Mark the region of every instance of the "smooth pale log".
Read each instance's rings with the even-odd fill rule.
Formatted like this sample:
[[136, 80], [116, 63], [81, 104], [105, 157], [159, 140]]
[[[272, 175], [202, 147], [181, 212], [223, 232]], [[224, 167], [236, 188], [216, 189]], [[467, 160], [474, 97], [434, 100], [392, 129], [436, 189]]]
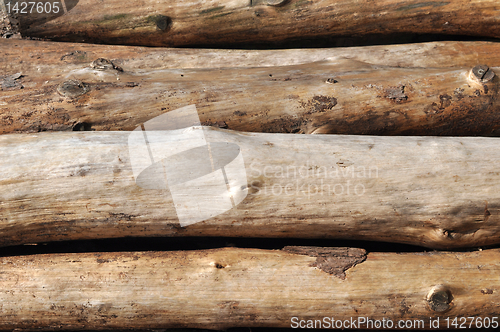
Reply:
[[264, 0], [162, 1], [145, 0], [132, 6], [124, 6], [121, 1], [113, 0], [101, 5], [89, 0], [65, 0], [68, 12], [49, 15], [28, 14], [18, 15], [20, 33], [26, 37], [47, 38], [60, 41], [157, 46], [218, 45], [281, 42], [344, 36], [385, 35], [398, 33], [441, 34], [477, 36], [500, 38], [499, 16], [500, 6], [496, 1], [484, 0], [471, 2], [466, 0], [444, 1], [429, 1], [425, 0], [403, 1], [392, 0], [380, 1], [321, 0], [317, 1], [283, 0], [276, 6], [276, 1]]
[[[101, 132], [12, 134], [0, 136], [0, 245], [7, 245], [64, 240], [112, 238], [131, 236], [210, 236], [323, 238], [369, 240], [412, 244], [435, 248], [453, 248], [500, 244], [500, 173], [498, 169], [500, 154], [498, 138], [408, 137], [390, 137], [240, 133], [208, 127], [203, 131], [207, 142], [230, 142], [239, 146], [245, 166], [246, 185], [239, 185], [235, 193], [247, 193], [242, 202], [230, 210], [186, 227], [181, 227], [171, 191], [167, 189], [146, 189], [136, 184], [128, 147], [129, 132]], [[177, 167], [181, 172], [175, 179], [180, 179], [201, 160], [196, 157], [185, 164], [163, 161], [164, 167]], [[183, 148], [177, 136], [168, 133], [153, 142], [160, 147]], [[165, 180], [162, 174], [144, 178], [152, 183]], [[200, 204], [211, 204], [212, 194], [198, 198]], [[198, 189], [190, 189], [192, 194], [198, 194], [205, 184], [200, 180]]]
[[[409, 321], [419, 330], [437, 328], [448, 329], [455, 317], [481, 317], [467, 320], [467, 326], [475, 327], [486, 321], [491, 328], [498, 319], [500, 252], [496, 249], [472, 252], [392, 253], [370, 253], [365, 256], [364, 250], [351, 248], [320, 248], [288, 247], [283, 250], [268, 250], [229, 248], [195, 251], [159, 252], [53, 254], [0, 258], [2, 272], [0, 297], [2, 310], [0, 326], [3, 330], [20, 329], [53, 330], [79, 330], [168, 328], [172, 327], [222, 329], [233, 327], [292, 327], [303, 319], [302, 326], [308, 324], [307, 320], [350, 320], [366, 319], [391, 321], [395, 325]], [[327, 272], [329, 266], [345, 271], [343, 278]], [[446, 301], [432, 292], [439, 289], [449, 297]], [[436, 320], [439, 316], [439, 324], [431, 327], [429, 318]], [[370, 326], [357, 324], [357, 328], [365, 329]]]
[[[472, 68], [478, 64], [489, 64], [493, 72], [500, 73], [500, 57], [492, 52], [499, 47], [495, 44], [439, 43], [393, 47], [354, 49], [305, 51], [260, 51], [249, 55], [244, 67], [212, 68], [172, 68], [167, 65], [159, 65], [172, 57], [184, 58], [181, 54], [208, 56], [210, 65], [221, 65], [226, 59], [229, 66], [236, 63], [245, 55], [234, 51], [209, 51], [179, 50], [163, 59], [159, 50], [146, 51], [135, 60], [123, 60], [131, 55], [129, 48], [105, 46], [103, 53], [97, 45], [79, 49], [72, 46], [60, 52], [33, 50], [35, 44], [19, 42], [20, 46], [5, 51], [8, 61], [4, 62], [5, 73], [0, 80], [0, 133], [63, 130], [131, 130], [140, 124], [161, 114], [191, 104], [196, 104], [202, 123], [240, 131], [292, 133], [366, 134], [377, 135], [440, 135], [463, 136], [471, 135], [498, 136], [500, 132], [498, 88], [500, 80], [496, 75], [490, 82], [482, 84], [470, 79], [469, 75]], [[275, 65], [274, 61], [260, 61], [258, 54], [265, 56], [274, 54], [287, 65]], [[485, 51], [478, 56], [472, 45], [485, 45]], [[197, 61], [179, 62], [173, 65], [199, 66]], [[120, 52], [110, 60], [96, 60], [103, 56], [111, 56], [115, 49]], [[465, 54], [454, 63], [449, 60], [462, 50]], [[17, 56], [36, 60], [19, 62], [13, 59]], [[72, 90], [67, 87], [70, 82], [77, 86]], [[446, 52], [447, 45], [454, 51]]]
[[31, 77], [50, 80], [59, 75], [66, 75], [99, 58], [106, 58], [129, 71], [138, 72], [163, 69], [241, 67], [267, 67], [303, 64], [320, 61], [338, 61], [344, 59], [350, 59], [375, 65], [403, 67], [440, 67], [473, 66], [486, 63], [490, 66], [500, 66], [500, 44], [493, 42], [467, 42], [453, 41], [356, 47], [262, 50], [217, 49], [160, 48], [75, 43], [61, 43], [45, 41], [1, 39], [0, 44], [0, 70], [5, 74], [21, 72]]

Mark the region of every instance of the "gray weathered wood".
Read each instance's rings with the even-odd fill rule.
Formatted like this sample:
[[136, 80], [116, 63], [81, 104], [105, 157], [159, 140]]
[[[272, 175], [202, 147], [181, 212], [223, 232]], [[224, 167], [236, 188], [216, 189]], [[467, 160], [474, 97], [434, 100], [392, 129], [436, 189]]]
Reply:
[[[304, 135], [242, 133], [217, 129], [206, 129], [205, 135], [208, 142], [231, 142], [239, 145], [246, 169], [247, 185], [238, 188], [237, 192], [248, 190], [248, 195], [237, 207], [207, 220], [185, 227], [180, 226], [169, 189], [145, 189], [136, 185], [131, 166], [127, 141], [130, 133], [118, 132], [12, 134], [0, 136], [0, 243], [4, 245], [74, 239], [109, 238], [128, 236], [222, 236], [322, 238], [372, 240], [414, 244], [435, 248], [450, 248], [487, 245], [500, 243], [500, 173], [498, 169], [500, 154], [498, 138], [376, 137], [370, 136]], [[170, 135], [166, 135], [166, 146], [176, 146]], [[147, 177], [154, 183], [158, 179]], [[197, 165], [195, 160], [187, 165]]]

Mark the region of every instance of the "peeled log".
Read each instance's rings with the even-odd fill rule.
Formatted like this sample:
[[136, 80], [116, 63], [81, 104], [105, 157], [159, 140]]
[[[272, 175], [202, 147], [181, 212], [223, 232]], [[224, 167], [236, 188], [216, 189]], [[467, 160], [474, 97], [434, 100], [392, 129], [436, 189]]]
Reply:
[[[130, 132], [101, 132], [13, 134], [0, 136], [0, 245], [7, 245], [64, 240], [111, 238], [130, 236], [208, 236], [321, 238], [370, 240], [412, 244], [435, 248], [453, 248], [500, 244], [500, 173], [498, 169], [500, 154], [498, 138], [392, 137], [239, 133], [206, 127], [203, 133], [208, 142], [228, 142], [238, 145], [245, 165], [244, 184], [229, 182], [233, 195], [246, 194], [242, 202], [232, 209], [186, 227], [180, 227], [179, 209], [174, 206], [172, 185], [159, 190], [136, 184], [131, 162], [128, 143]], [[179, 172], [173, 178], [176, 182], [193, 172], [201, 161], [197, 156], [178, 163], [154, 155], [156, 164]], [[179, 141], [178, 134], [157, 132], [157, 138], [149, 143], [149, 147], [185, 147], [186, 141]], [[196, 203], [210, 205], [218, 189], [214, 188], [211, 195], [198, 197], [209, 185], [198, 179], [199, 189], [191, 189], [189, 196], [196, 197]], [[161, 170], [158, 176], [152, 173], [141, 173], [145, 182], [155, 183], [165, 181]], [[177, 184], [176, 194], [186, 186]], [[194, 127], [191, 133], [201, 132], [201, 128]]]
[[67, 12], [59, 11], [58, 15], [27, 14], [18, 16], [21, 35], [28, 37], [46, 38], [59, 41], [158, 46], [219, 45], [262, 43], [270, 43], [346, 36], [387, 35], [399, 33], [466, 35], [499, 38], [500, 34], [499, 5], [496, 1], [480, 0], [472, 2], [467, 0], [443, 1], [432, 1], [424, 0], [402, 1], [397, 0], [381, 1], [320, 0], [316, 1], [290, 0], [275, 1], [267, 0], [164, 1], [145, 0], [133, 6], [124, 6], [122, 1], [112, 0], [103, 5], [91, 0], [65, 0]]
[[[498, 318], [500, 251], [496, 249], [476, 252], [388, 253], [365, 253], [363, 249], [347, 248], [287, 247], [282, 250], [268, 250], [229, 248], [195, 251], [158, 252], [54, 254], [0, 258], [2, 273], [0, 299], [2, 307], [0, 329], [63, 330], [138, 329], [193, 328], [223, 329], [233, 327], [291, 327], [295, 316], [299, 320], [321, 320], [325, 317], [337, 320], [357, 320], [362, 317], [373, 320], [391, 320], [394, 325], [411, 320], [418, 330], [435, 328], [448, 329], [455, 317], [474, 317], [474, 321], [468, 320], [467, 326], [476, 327], [488, 318], [489, 327]], [[431, 327], [429, 319], [437, 320], [439, 316], [439, 325]], [[329, 272], [328, 267], [338, 272]]]
[[[488, 82], [480, 83], [469, 77], [472, 68], [480, 64], [488, 64], [492, 72], [500, 73], [500, 46], [490, 43], [434, 43], [421, 45], [395, 46], [333, 50], [256, 51], [248, 53], [249, 60], [240, 60], [245, 56], [241, 51], [185, 50], [166, 51], [124, 47], [68, 45], [56, 52], [53, 44], [8, 41], [15, 47], [5, 49], [4, 75], [0, 76], [0, 133], [75, 130], [132, 130], [138, 125], [161, 114], [191, 104], [197, 105], [202, 123], [240, 131], [287, 133], [325, 133], [329, 134], [491, 136], [500, 136], [499, 101], [498, 93], [500, 79], [496, 76]], [[234, 66], [225, 68], [181, 68], [177, 66], [204, 66], [191, 58], [208, 56], [207, 64], [215, 66]], [[102, 60], [103, 56], [114, 57], [109, 60]], [[18, 58], [29, 58], [20, 64]], [[132, 53], [141, 51], [136, 58]]]
[[147, 72], [152, 70], [169, 69], [246, 67], [266, 67], [296, 65], [328, 60], [333, 62], [345, 59], [350, 59], [374, 65], [398, 67], [452, 67], [473, 66], [484, 63], [494, 67], [500, 66], [500, 44], [493, 42], [459, 42], [453, 41], [356, 47], [262, 50], [216, 49], [157, 48], [76, 43], [63, 43], [44, 41], [3, 39], [0, 44], [0, 68], [5, 74], [21, 72], [31, 77], [49, 80], [58, 75], [65, 75], [86, 65], [99, 58], [109, 59], [121, 67], [133, 72]]

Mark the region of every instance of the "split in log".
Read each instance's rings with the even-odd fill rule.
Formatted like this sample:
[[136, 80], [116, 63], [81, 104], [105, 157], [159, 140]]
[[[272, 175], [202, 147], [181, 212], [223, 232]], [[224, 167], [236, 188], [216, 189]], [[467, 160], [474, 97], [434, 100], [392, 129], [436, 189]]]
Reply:
[[[420, 50], [414, 46], [397, 46], [388, 54], [383, 47], [333, 51], [336, 55], [327, 58], [326, 50], [310, 51], [259, 51], [243, 64], [271, 65], [275, 63], [258, 60], [257, 54], [266, 55], [281, 54], [284, 63], [304, 63], [286, 66], [225, 68], [214, 69], [202, 68], [187, 69], [167, 68], [160, 64], [174, 55], [158, 59], [162, 52], [158, 50], [148, 51], [137, 60], [123, 60], [138, 48], [86, 46], [81, 52], [72, 46], [61, 52], [49, 51], [33, 51], [31, 42], [20, 41], [15, 51], [6, 49], [5, 75], [0, 76], [0, 133], [75, 130], [131, 130], [140, 124], [159, 115], [193, 103], [197, 105], [202, 123], [234, 130], [260, 132], [389, 135], [500, 136], [499, 89], [500, 80], [494, 73], [500, 73], [500, 57], [491, 53], [500, 46], [489, 43], [476, 44], [488, 46], [477, 60], [477, 50], [465, 52], [457, 61], [460, 65], [449, 68], [451, 56], [464, 48], [475, 44], [449, 43], [424, 44]], [[226, 51], [209, 51], [177, 50], [177, 56], [192, 54], [211, 54], [213, 64], [221, 65], [225, 58], [229, 64], [237, 63], [243, 54]], [[470, 76], [474, 68], [479, 68], [479, 60], [488, 60], [492, 77], [482, 82]], [[89, 56], [98, 54], [101, 48], [106, 56], [118, 49], [118, 61], [113, 61], [100, 57], [90, 61]], [[15, 57], [41, 57], [32, 64], [19, 64]], [[415, 53], [411, 60], [416, 66], [428, 64], [430, 68], [404, 67], [412, 65], [405, 59], [411, 53]], [[293, 60], [294, 55], [302, 53], [305, 59]], [[177, 64], [199, 65], [188, 60]], [[449, 54], [445, 49], [447, 44], [452, 46]], [[328, 60], [307, 63], [319, 58]]]
[[[204, 135], [207, 142], [213, 142], [209, 170], [203, 170], [201, 150], [191, 150], [193, 154], [181, 155], [188, 145], [183, 139], [184, 131], [147, 132], [149, 143], [142, 148], [143, 157], [150, 149], [155, 168], [132, 167], [141, 151], [129, 148], [130, 132], [100, 132], [13, 134], [0, 136], [0, 244], [4, 246], [17, 244], [82, 239], [169, 236], [294, 237], [368, 240], [412, 244], [435, 248], [455, 248], [500, 244], [500, 174], [498, 170], [500, 152], [497, 138], [395, 137], [239, 133], [208, 127], [202, 129], [193, 127], [191, 133]], [[180, 206], [196, 213], [203, 211], [213, 212], [226, 201], [233, 196], [228, 209], [212, 214], [203, 221], [180, 228]], [[214, 158], [226, 148], [216, 144], [237, 146], [236, 151], [230, 151], [220, 158], [233, 159], [240, 152], [238, 170], [226, 168]], [[201, 177], [212, 172], [214, 164], [218, 171], [225, 169], [224, 187]], [[173, 159], [160, 152], [165, 148]]]
[[495, 249], [476, 252], [388, 253], [365, 253], [363, 249], [347, 248], [288, 248], [281, 250], [268, 250], [229, 248], [194, 251], [115, 253], [50, 254], [0, 258], [2, 273], [0, 299], [2, 311], [0, 326], [1, 330], [77, 330], [195, 328], [223, 329], [233, 327], [304, 327], [310, 320], [317, 327], [328, 328], [328, 324], [347, 320], [350, 328], [352, 320], [356, 322], [356, 328], [366, 329], [378, 327], [379, 323], [391, 321], [395, 325], [410, 321], [414, 330], [448, 329], [456, 317], [476, 317], [466, 322], [473, 326], [498, 326], [500, 251]]
[[84, 42], [154, 46], [220, 45], [282, 42], [343, 36], [355, 36], [403, 33], [463, 35], [500, 38], [499, 4], [495, 1], [481, 0], [472, 2], [467, 0], [441, 1], [416, 0], [412, 1], [371, 1], [329, 0], [307, 1], [302, 0], [278, 1], [281, 5], [275, 6], [276, 1], [266, 0], [165, 1], [146, 0], [133, 6], [123, 6], [123, 2], [115, 0], [107, 1], [105, 7], [90, 0], [65, 0], [65, 10], [45, 10], [43, 14], [19, 14], [20, 32], [25, 37], [46, 38], [59, 41]]

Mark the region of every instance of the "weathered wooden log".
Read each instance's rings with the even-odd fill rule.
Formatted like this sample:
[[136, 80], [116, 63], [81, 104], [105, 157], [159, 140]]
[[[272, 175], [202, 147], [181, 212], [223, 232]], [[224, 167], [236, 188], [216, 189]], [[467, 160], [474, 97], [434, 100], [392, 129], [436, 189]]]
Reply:
[[64, 0], [67, 10], [45, 10], [43, 14], [18, 14], [22, 36], [46, 38], [62, 41], [159, 46], [215, 45], [290, 41], [323, 37], [404, 33], [468, 35], [500, 38], [500, 27], [498, 13], [500, 6], [497, 2], [485, 0], [477, 1], [458, 0], [450, 2], [420, 0], [375, 2], [366, 0], [353, 2], [348, 0], [321, 0], [317, 1], [285, 0], [278, 1], [264, 0], [173, 1], [161, 2], [149, 0], [127, 7], [120, 0], [107, 1], [105, 5], [89, 0]]
[[[499, 136], [500, 132], [498, 87], [500, 81], [497, 76], [482, 83], [470, 75], [472, 69], [483, 62], [490, 65], [490, 73], [497, 72], [500, 65], [499, 46], [491, 43], [435, 43], [422, 45], [422, 49], [411, 46], [380, 47], [351, 50], [285, 51], [269, 51], [249, 52], [251, 60], [243, 61], [240, 65], [274, 66], [276, 60], [295, 65], [251, 68], [191, 69], [167, 68], [172, 65], [203, 66], [199, 62], [190, 60], [196, 53], [213, 59], [207, 63], [220, 66], [224, 61], [236, 66], [244, 54], [231, 51], [209, 51], [177, 50], [167, 55], [161, 50], [148, 51], [134, 60], [131, 54], [138, 48], [85, 46], [70, 46], [58, 52], [53, 51], [53, 47], [33, 49], [43, 44], [18, 41], [15, 48], [4, 48], [6, 59], [3, 65], [5, 75], [0, 76], [0, 133], [57, 130], [131, 130], [141, 123], [171, 110], [195, 103], [200, 111], [202, 123], [242, 131], [298, 133], [372, 134], [377, 135], [442, 135], [463, 136], [472, 135]], [[102, 60], [102, 55], [109, 56], [116, 51], [116, 60]], [[456, 67], [449, 67], [453, 56], [458, 58]], [[20, 63], [15, 57], [36, 59]], [[485, 48], [477, 57], [476, 45]], [[173, 58], [188, 58], [167, 64]], [[276, 56], [273, 61], [259, 60]]]
[[[64, 240], [110, 238], [130, 236], [205, 236], [325, 238], [369, 240], [413, 244], [434, 248], [452, 248], [500, 244], [500, 175], [498, 168], [500, 157], [498, 138], [389, 137], [239, 133], [206, 127], [204, 131], [199, 127], [187, 132], [195, 135], [194, 141], [183, 139], [185, 131], [157, 132], [147, 133], [149, 144], [129, 141], [131, 136], [141, 132], [100, 132], [13, 134], [0, 136], [0, 245], [7, 245]], [[199, 133], [208, 142], [212, 142], [212, 168], [203, 171], [203, 150], [195, 143]], [[222, 190], [217, 181], [201, 177], [207, 174], [219, 174], [225, 168]], [[186, 210], [196, 213], [191, 220], [180, 223]], [[236, 144], [236, 150], [230, 150], [220, 162], [217, 156]], [[180, 154], [189, 146], [196, 148], [191, 156]], [[220, 146], [218, 142], [229, 142], [229, 147]], [[233, 158], [232, 168], [224, 167]], [[226, 205], [230, 196], [235, 200]], [[145, 157], [145, 166], [139, 163]]]
[[154, 48], [76, 43], [62, 43], [45, 41], [1, 39], [0, 44], [0, 69], [3, 74], [22, 72], [28, 76], [51, 81], [59, 75], [65, 76], [75, 70], [81, 69], [83, 65], [88, 65], [98, 58], [110, 59], [115, 64], [133, 72], [148, 72], [153, 70], [168, 69], [248, 67], [264, 67], [296, 65], [328, 60], [332, 62], [348, 59], [375, 65], [399, 67], [425, 68], [474, 66], [480, 63], [484, 63], [494, 67], [500, 66], [500, 44], [493, 42], [459, 42], [453, 41], [359, 47], [319, 48], [275, 50], [201, 49], [177, 48]]
[[347, 324], [342, 327], [368, 329], [387, 327], [422, 329], [453, 328], [453, 320], [461, 326], [461, 317], [466, 317], [466, 327], [498, 327], [500, 253], [498, 249], [463, 253], [450, 252], [414, 253], [365, 253], [363, 249], [347, 248], [287, 247], [282, 250], [268, 250], [229, 248], [195, 251], [111, 253], [53, 254], [0, 258], [2, 272], [0, 297], [2, 308], [0, 326], [2, 330], [22, 329], [51, 330], [84, 330], [186, 327], [218, 329], [241, 326], [253, 327], [309, 327], [328, 328], [328, 324]]

